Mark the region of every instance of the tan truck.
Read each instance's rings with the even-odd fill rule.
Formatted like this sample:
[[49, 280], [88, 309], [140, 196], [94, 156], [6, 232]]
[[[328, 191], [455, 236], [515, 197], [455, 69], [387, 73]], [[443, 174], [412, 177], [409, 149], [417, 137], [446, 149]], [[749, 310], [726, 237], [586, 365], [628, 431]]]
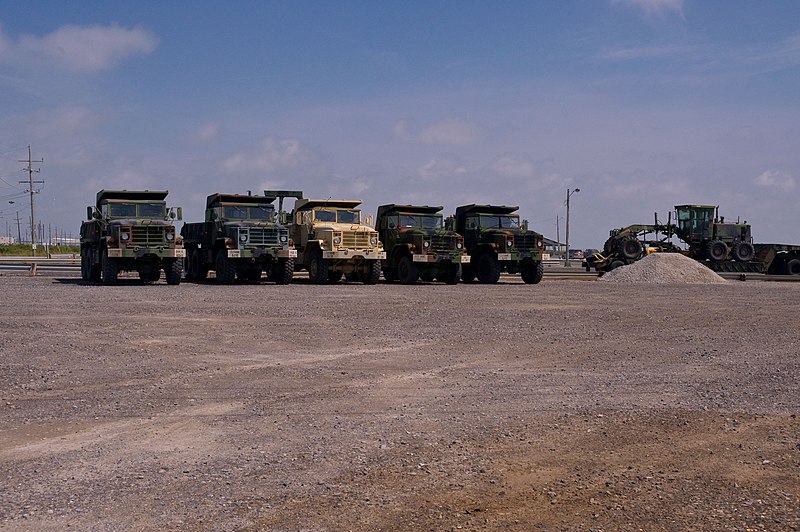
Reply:
[[[350, 281], [360, 281], [366, 284], [374, 284], [379, 280], [381, 272], [381, 260], [387, 258], [377, 231], [361, 218], [360, 200], [327, 200], [302, 198], [302, 191], [265, 191], [265, 195], [279, 198], [280, 221], [289, 226], [290, 235], [297, 250], [295, 270], [307, 270], [311, 282], [317, 284], [336, 283], [344, 277]], [[283, 212], [283, 201], [287, 196], [297, 198], [292, 213]]]

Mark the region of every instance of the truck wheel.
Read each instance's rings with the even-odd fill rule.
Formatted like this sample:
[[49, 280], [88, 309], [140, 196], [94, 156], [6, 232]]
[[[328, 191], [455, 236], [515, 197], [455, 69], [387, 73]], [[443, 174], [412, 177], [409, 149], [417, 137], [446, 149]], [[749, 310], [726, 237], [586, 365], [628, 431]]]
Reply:
[[407, 255], [400, 258], [398, 265], [398, 277], [400, 282], [404, 284], [412, 284], [416, 283], [418, 276], [417, 266], [413, 262], [412, 258]]
[[544, 271], [544, 264], [541, 262], [537, 262], [533, 263], [529, 263], [522, 266], [521, 273], [521, 277], [524, 283], [529, 284], [538, 284], [542, 280]]
[[475, 273], [474, 269], [472, 265], [463, 265], [462, 268], [461, 278], [464, 283], [472, 283], [475, 279]]
[[273, 264], [271, 276], [276, 284], [282, 285], [291, 283], [294, 271], [294, 259], [290, 258], [280, 258]]
[[624, 262], [619, 260], [613, 260], [610, 265], [610, 269], [613, 270], [626, 265], [625, 264]]
[[380, 278], [381, 270], [381, 264], [379, 260], [373, 260], [368, 262], [369, 268], [368, 272], [364, 275], [363, 280], [364, 284], [370, 284], [368, 285], [376, 284]]
[[317, 284], [325, 284], [328, 282], [329, 274], [329, 266], [327, 262], [323, 257], [322, 250], [317, 249], [312, 252], [311, 260], [308, 266], [309, 278], [312, 283]]
[[440, 271], [438, 278], [438, 280], [447, 284], [457, 284], [460, 277], [462, 273], [461, 270], [461, 265], [459, 264], [449, 263], [451, 264], [442, 265]]
[[735, 245], [733, 252], [733, 255], [736, 260], [740, 262], [748, 262], [752, 260], [754, 256], [754, 247], [751, 243], [747, 242], [740, 242]]
[[479, 257], [477, 267], [477, 276], [480, 283], [485, 284], [493, 284], [499, 281], [501, 270], [501, 266], [499, 262], [492, 253], [484, 253]]
[[216, 280], [218, 284], [232, 284], [234, 281], [236, 273], [236, 266], [234, 261], [228, 259], [227, 254], [227, 250], [223, 249], [217, 252], [215, 263]]
[[194, 254], [194, 249], [189, 249], [191, 250], [187, 250], [185, 259], [184, 260], [183, 271], [185, 275], [185, 279], [188, 281], [194, 281], [195, 279], [192, 271], [191, 264], [192, 258]]
[[619, 245], [619, 253], [628, 260], [636, 260], [641, 257], [643, 250], [642, 243], [636, 239], [631, 237], [629, 237], [622, 240]]
[[[165, 279], [168, 285], [176, 285], [180, 284], [181, 279], [183, 271], [183, 261], [177, 259], [173, 259], [165, 264]], [[159, 274], [160, 276], [160, 271], [157, 270]]]
[[83, 281], [89, 281], [89, 258], [88, 253], [86, 249], [81, 249], [80, 255], [81, 257], [81, 277]]
[[87, 263], [89, 279], [90, 282], [101, 282], [101, 266], [93, 262], [93, 254], [91, 249], [87, 249]]
[[117, 283], [118, 279], [119, 266], [115, 258], [109, 258], [107, 249], [103, 249], [101, 261], [102, 277], [103, 284], [112, 285]]
[[721, 261], [725, 260], [728, 256], [728, 246], [723, 242], [719, 240], [715, 240], [708, 243], [706, 251], [708, 257], [712, 260], [717, 261]]
[[205, 267], [203, 257], [204, 252], [200, 250], [195, 249], [191, 254], [189, 267], [191, 272], [191, 278], [195, 281], [202, 281], [208, 278], [208, 269]]
[[786, 264], [786, 274], [791, 275], [800, 275], [800, 259], [790, 259]]

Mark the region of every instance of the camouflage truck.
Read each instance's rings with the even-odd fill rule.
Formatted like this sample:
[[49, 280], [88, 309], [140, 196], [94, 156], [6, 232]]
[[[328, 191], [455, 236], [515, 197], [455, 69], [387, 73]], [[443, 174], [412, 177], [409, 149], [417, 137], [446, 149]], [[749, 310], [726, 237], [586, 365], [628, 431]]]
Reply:
[[376, 227], [388, 257], [382, 261], [383, 276], [388, 281], [399, 281], [405, 284], [414, 284], [420, 278], [425, 281], [437, 280], [450, 284], [456, 284], [461, 276], [461, 265], [470, 262], [470, 256], [464, 251], [464, 238], [457, 233], [444, 229], [443, 225], [442, 206], [423, 206], [388, 204], [377, 207]]
[[528, 230], [526, 221], [520, 222], [519, 216], [513, 213], [518, 210], [517, 206], [478, 205], [471, 204], [458, 207], [454, 216], [449, 221], [449, 227], [464, 236], [466, 250], [472, 258], [470, 264], [462, 266], [462, 279], [466, 282], [472, 282], [476, 276], [480, 283], [497, 283], [503, 269], [511, 274], [520, 273], [524, 282], [536, 284], [542, 280], [544, 270], [543, 263], [544, 239], [541, 234]]
[[268, 279], [279, 284], [291, 283], [294, 270], [294, 259], [297, 253], [290, 243], [288, 229], [275, 221], [274, 196], [241, 195], [215, 193], [207, 197], [204, 222], [187, 223], [180, 229], [186, 249], [186, 280], [201, 281], [206, 279], [210, 270], [214, 270], [218, 284], [230, 284], [236, 279], [252, 282], [258, 282], [266, 270]]
[[[387, 258], [377, 232], [361, 219], [361, 212], [357, 207], [361, 204], [361, 200], [331, 200], [303, 199], [301, 191], [265, 191], [265, 195], [280, 197], [279, 209], [281, 216], [290, 226], [290, 235], [297, 249], [297, 257], [295, 261], [295, 271], [307, 269], [311, 283], [321, 284], [338, 282], [343, 276], [352, 281], [361, 281], [367, 284], [375, 284], [379, 279], [381, 271], [381, 260]], [[283, 200], [286, 196], [297, 198], [293, 210], [290, 214], [283, 212]]]
[[[172, 286], [180, 283], [185, 252], [173, 222], [176, 217], [176, 210], [166, 206], [167, 191], [102, 190], [97, 193], [95, 206], [86, 208], [88, 221], [83, 222], [80, 229], [81, 263], [81, 274], [84, 281], [102, 282], [106, 284], [116, 284], [120, 271], [137, 271], [141, 280], [152, 283], [160, 279], [160, 270], [164, 269], [166, 282]], [[177, 219], [182, 220], [182, 210], [177, 208]]]

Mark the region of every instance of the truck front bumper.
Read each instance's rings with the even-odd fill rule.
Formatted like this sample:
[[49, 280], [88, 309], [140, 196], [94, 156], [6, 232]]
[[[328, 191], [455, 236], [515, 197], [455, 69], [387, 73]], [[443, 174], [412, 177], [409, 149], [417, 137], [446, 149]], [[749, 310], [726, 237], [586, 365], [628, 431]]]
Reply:
[[154, 255], [163, 258], [185, 258], [186, 254], [186, 250], [183, 248], [170, 248], [166, 249], [158, 248], [135, 248], [107, 248], [108, 257], [115, 258], [140, 258], [147, 255]]
[[470, 263], [470, 256], [465, 254], [458, 256], [453, 256], [445, 254], [412, 254], [412, 261], [416, 263], [434, 263], [446, 261], [454, 263]]
[[292, 258], [297, 258], [297, 249], [280, 249], [276, 250], [274, 249], [227, 249], [227, 258], [246, 259], [252, 258], [257, 259], [265, 257]]
[[379, 260], [386, 259], [386, 251], [358, 250], [341, 250], [339, 251], [323, 251], [323, 258], [327, 260], [353, 260], [357, 259], [368, 260]]

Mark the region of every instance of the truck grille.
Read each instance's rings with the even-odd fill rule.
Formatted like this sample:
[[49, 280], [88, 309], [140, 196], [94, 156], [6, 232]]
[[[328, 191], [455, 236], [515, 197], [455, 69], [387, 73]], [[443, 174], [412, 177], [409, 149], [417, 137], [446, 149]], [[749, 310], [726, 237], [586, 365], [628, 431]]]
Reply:
[[279, 244], [279, 233], [278, 229], [273, 227], [274, 228], [250, 228], [249, 233], [249, 244], [257, 246], [274, 246]]
[[148, 247], [162, 245], [166, 244], [165, 229], [163, 226], [132, 226], [132, 244]]
[[361, 249], [370, 248], [370, 238], [377, 235], [377, 233], [363, 232], [353, 232], [347, 231], [342, 234], [342, 246], [348, 248], [354, 248]]
[[432, 253], [447, 253], [452, 252], [455, 248], [455, 241], [454, 237], [450, 236], [442, 235], [434, 235], [430, 236], [431, 250]]
[[536, 250], [536, 234], [532, 233], [516, 234], [514, 238], [516, 248], [521, 252], [530, 252]]

